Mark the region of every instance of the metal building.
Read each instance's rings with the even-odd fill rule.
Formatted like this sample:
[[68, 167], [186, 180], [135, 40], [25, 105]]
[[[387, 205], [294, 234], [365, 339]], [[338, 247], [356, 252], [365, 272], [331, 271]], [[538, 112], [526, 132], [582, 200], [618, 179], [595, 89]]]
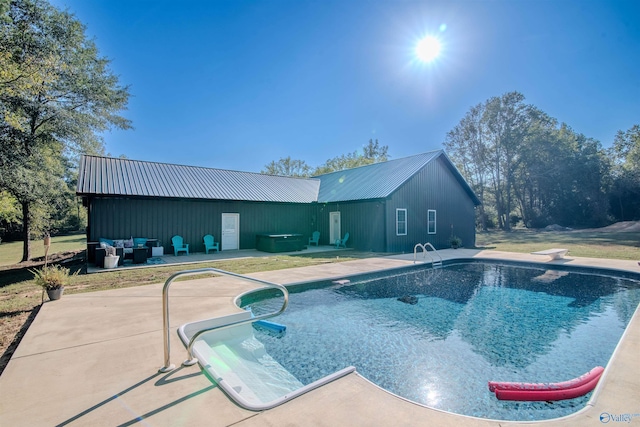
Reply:
[[135, 237], [157, 238], [167, 247], [173, 235], [181, 235], [194, 253], [204, 251], [203, 235], [212, 234], [224, 250], [256, 248], [256, 235], [288, 233], [305, 235], [305, 240], [316, 230], [321, 232], [320, 245], [333, 244], [337, 238], [349, 232], [347, 247], [376, 252], [410, 252], [416, 243], [430, 242], [437, 248], [448, 247], [452, 233], [460, 237], [464, 246], [473, 246], [475, 242], [475, 206], [479, 205], [478, 199], [442, 149], [417, 155], [305, 179], [226, 170], [93, 156], [81, 156], [77, 191], [88, 211], [87, 241], [94, 241], [101, 237], [116, 239]]

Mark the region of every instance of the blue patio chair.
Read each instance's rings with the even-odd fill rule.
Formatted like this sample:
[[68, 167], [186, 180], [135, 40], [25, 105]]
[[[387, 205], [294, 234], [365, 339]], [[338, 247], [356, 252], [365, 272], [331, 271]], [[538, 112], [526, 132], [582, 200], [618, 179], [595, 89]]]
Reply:
[[349, 238], [349, 233], [347, 232], [343, 238], [344, 239], [337, 239], [335, 243], [337, 248], [343, 247], [346, 248], [346, 243]]
[[188, 254], [189, 256], [189, 244], [184, 244], [183, 239], [181, 236], [177, 235], [172, 237], [172, 244], [174, 248], [174, 255], [177, 256], [179, 252], [185, 252], [187, 256]]
[[205, 247], [206, 254], [208, 254], [209, 250], [214, 250], [219, 253], [219, 243], [214, 241], [214, 237], [213, 236], [208, 234], [203, 237], [203, 239]]
[[316, 231], [312, 233], [312, 237], [310, 239], [309, 237], [309, 242], [308, 244], [309, 246], [314, 243], [317, 247], [319, 244], [320, 231]]

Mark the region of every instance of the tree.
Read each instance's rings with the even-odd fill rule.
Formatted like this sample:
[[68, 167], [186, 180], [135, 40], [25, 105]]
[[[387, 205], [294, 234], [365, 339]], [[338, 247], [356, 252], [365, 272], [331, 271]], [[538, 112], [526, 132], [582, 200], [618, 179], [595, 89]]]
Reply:
[[513, 197], [514, 174], [521, 159], [521, 149], [527, 142], [533, 130], [538, 126], [546, 126], [553, 123], [552, 119], [532, 105], [524, 103], [525, 96], [518, 92], [510, 92], [498, 97], [493, 97], [486, 102], [483, 118], [488, 130], [486, 140], [489, 144], [489, 162], [492, 166], [492, 177], [491, 182], [495, 199], [499, 227], [508, 231], [511, 227], [510, 215], [513, 209]]
[[448, 132], [444, 144], [445, 148], [465, 177], [481, 203], [477, 211], [477, 222], [482, 230], [487, 230], [488, 222], [485, 199], [485, 187], [489, 178], [488, 157], [488, 148], [485, 144], [486, 126], [482, 119], [484, 107], [481, 103], [470, 109], [460, 122], [454, 129]]
[[598, 142], [575, 132], [564, 123], [559, 128], [539, 127], [534, 130], [528, 142], [521, 151], [521, 161], [514, 177], [514, 193], [519, 205], [520, 214], [527, 227], [540, 227], [553, 223], [559, 223], [566, 226], [594, 226], [601, 225], [606, 221], [607, 207], [605, 192], [609, 170], [607, 158]]
[[[498, 97], [493, 97], [471, 109], [454, 129], [448, 133], [444, 144], [457, 165], [461, 165], [463, 174], [475, 191], [482, 196], [483, 205], [486, 198], [485, 191], [490, 193], [498, 225], [502, 229], [509, 230], [511, 226], [510, 216], [513, 210], [513, 196], [514, 176], [520, 161], [521, 149], [527, 142], [536, 124], [547, 125], [553, 121], [534, 106], [525, 103], [524, 95], [518, 92], [510, 92]], [[487, 221], [485, 207], [478, 211], [481, 216], [480, 222], [485, 229]]]
[[613, 162], [612, 171], [612, 186], [610, 194], [610, 209], [615, 218], [620, 221], [640, 219], [640, 125], [635, 125], [626, 131], [618, 131], [615, 137], [614, 142], [608, 153]]
[[273, 161], [264, 167], [266, 168], [261, 171], [262, 174], [298, 177], [309, 177], [311, 169], [304, 160], [295, 160], [289, 156], [285, 158], [281, 158], [278, 162]]
[[306, 177], [319, 175], [384, 161], [388, 161], [388, 146], [380, 146], [378, 141], [369, 140], [369, 144], [363, 147], [362, 152], [355, 151], [346, 155], [342, 155], [328, 160], [323, 164], [317, 167], [311, 172], [311, 167], [303, 160], [295, 160], [290, 157], [282, 158], [278, 161], [273, 161], [265, 166], [261, 173], [265, 174], [274, 175], [298, 177]]
[[636, 124], [625, 132], [621, 131], [621, 130], [617, 132], [612, 148], [610, 152], [617, 164], [624, 169], [638, 171], [640, 171], [640, 125]]
[[12, 0], [0, 21], [0, 130], [0, 188], [14, 197], [21, 206], [23, 229], [23, 262], [30, 258], [30, 241], [34, 224], [52, 214], [54, 204], [69, 190], [64, 181], [67, 161], [81, 153], [103, 153], [103, 145], [100, 133], [114, 127], [130, 129], [130, 122], [117, 114], [128, 105], [129, 89], [120, 85], [117, 77], [108, 69], [109, 61], [99, 55], [95, 44], [86, 38], [84, 26], [72, 15], [54, 8], [43, 0]]
[[20, 207], [14, 197], [5, 192], [0, 192], [0, 232], [3, 240], [7, 234], [10, 236], [17, 234], [16, 226], [20, 221]]
[[375, 143], [371, 138], [367, 145], [363, 147], [362, 152], [355, 151], [346, 155], [343, 155], [329, 159], [322, 165], [318, 166], [314, 171], [312, 175], [315, 176], [342, 170], [349, 169], [370, 164], [386, 161], [388, 160], [388, 146], [381, 146], [376, 138]]
[[551, 210], [557, 202], [556, 198], [561, 192], [561, 187], [566, 181], [566, 163], [569, 156], [566, 144], [563, 144], [557, 130], [539, 126], [532, 130], [528, 143], [522, 147], [520, 154], [520, 162], [514, 174], [514, 192], [518, 205], [523, 223], [528, 227], [538, 228], [553, 222]]
[[447, 136], [444, 146], [480, 199], [482, 206], [478, 211], [479, 218], [478, 223], [484, 230], [493, 215], [499, 227], [508, 231], [519, 218], [529, 227], [541, 227], [555, 222], [573, 226], [593, 226], [602, 224], [606, 218], [607, 210], [605, 192], [609, 168], [607, 159], [599, 143], [573, 131], [564, 124], [559, 127], [556, 120], [532, 105], [526, 104], [524, 96], [517, 92], [511, 92], [498, 97], [493, 97], [483, 103], [474, 106]]

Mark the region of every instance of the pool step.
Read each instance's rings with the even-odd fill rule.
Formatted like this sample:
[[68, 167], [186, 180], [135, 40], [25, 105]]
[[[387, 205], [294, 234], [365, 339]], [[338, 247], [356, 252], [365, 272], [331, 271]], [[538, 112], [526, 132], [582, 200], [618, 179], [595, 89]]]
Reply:
[[194, 344], [193, 351], [206, 375], [220, 386], [228, 396], [241, 406], [249, 410], [260, 411], [272, 408], [314, 389], [355, 371], [355, 367], [351, 366], [335, 372], [306, 385], [301, 382], [267, 353], [263, 344], [251, 333], [252, 329], [241, 325], [214, 332], [205, 336]]
[[268, 354], [262, 344], [252, 336], [241, 341], [231, 342], [220, 342], [209, 345], [207, 349], [202, 348], [209, 356], [210, 365], [204, 368], [214, 376], [215, 382], [224, 381], [241, 397], [246, 401], [258, 405], [266, 403], [279, 398], [303, 386], [301, 382]]

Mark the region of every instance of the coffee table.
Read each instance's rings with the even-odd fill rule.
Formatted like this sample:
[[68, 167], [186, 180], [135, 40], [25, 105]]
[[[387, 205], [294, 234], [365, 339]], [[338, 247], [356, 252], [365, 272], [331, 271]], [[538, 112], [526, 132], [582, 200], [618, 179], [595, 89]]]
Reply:
[[133, 263], [135, 264], [139, 264], [146, 263], [147, 259], [148, 248], [146, 247], [134, 247], [133, 250]]

